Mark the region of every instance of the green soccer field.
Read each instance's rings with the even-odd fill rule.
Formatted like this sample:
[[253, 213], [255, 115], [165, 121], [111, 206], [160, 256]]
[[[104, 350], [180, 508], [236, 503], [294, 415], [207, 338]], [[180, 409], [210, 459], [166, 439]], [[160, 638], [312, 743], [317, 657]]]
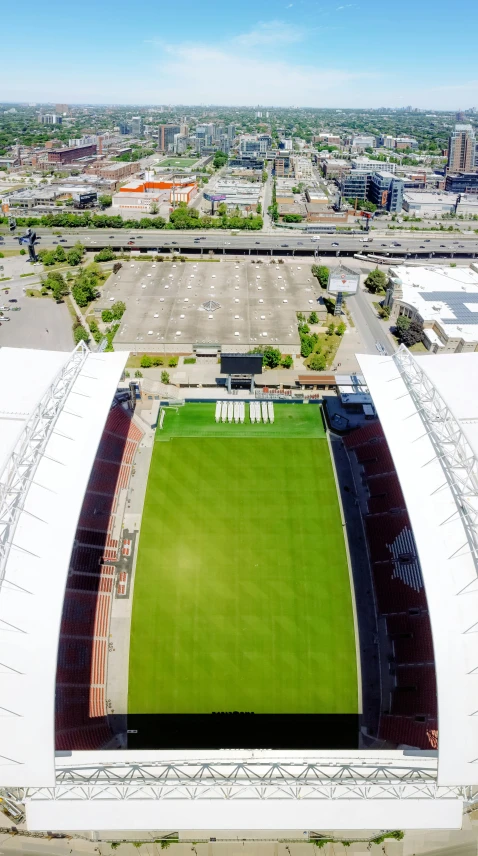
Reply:
[[151, 464], [142, 521], [135, 579], [130, 647], [128, 712], [133, 713], [208, 713], [222, 711], [246, 711], [260, 713], [357, 713], [359, 709], [356, 653], [351, 591], [335, 481], [319, 406], [275, 404], [275, 425], [242, 425], [214, 423], [215, 404], [188, 404], [176, 411], [166, 411], [163, 431], [158, 431]]
[[180, 167], [189, 168], [198, 161], [198, 157], [190, 158], [186, 158], [183, 157], [179, 158], [167, 158], [159, 163], [159, 167]]

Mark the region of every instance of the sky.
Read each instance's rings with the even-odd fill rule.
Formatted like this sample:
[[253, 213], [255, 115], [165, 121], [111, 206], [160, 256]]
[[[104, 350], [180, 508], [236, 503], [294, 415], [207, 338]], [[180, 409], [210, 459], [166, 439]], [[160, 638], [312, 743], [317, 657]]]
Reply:
[[2, 12], [2, 74], [0, 101], [169, 105], [205, 105], [363, 108], [412, 106], [420, 108], [455, 110], [478, 106], [478, 54], [473, 44], [478, 24], [477, 0], [460, 0], [456, 13], [450, 13], [450, 0], [402, 0], [393, 4], [384, 0], [290, 0], [241, 0], [240, 4], [193, 0], [160, 3], [144, 0], [140, 5], [124, 0], [84, 0], [76, 5], [50, 0], [42, 4], [26, 0], [19, 15], [15, 3], [6, 3]]

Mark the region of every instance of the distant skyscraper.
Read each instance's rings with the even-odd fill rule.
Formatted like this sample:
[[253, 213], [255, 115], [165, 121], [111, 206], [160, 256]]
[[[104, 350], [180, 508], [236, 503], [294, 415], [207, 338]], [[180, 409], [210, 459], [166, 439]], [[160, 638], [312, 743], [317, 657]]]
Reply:
[[476, 140], [473, 127], [469, 124], [456, 124], [455, 129], [450, 136], [449, 141], [447, 172], [454, 172], [463, 171], [466, 172], [473, 172], [476, 168]]
[[234, 124], [229, 124], [227, 127], [227, 134], [229, 142], [231, 142], [235, 139], [236, 133], [236, 128]]
[[131, 129], [133, 136], [137, 137], [141, 137], [144, 132], [144, 126], [143, 119], [137, 115], [136, 117], [132, 117], [131, 122]]
[[176, 134], [180, 134], [181, 129], [179, 124], [173, 124], [165, 124], [159, 125], [158, 132], [158, 147], [161, 151], [168, 152], [170, 145], [173, 149], [174, 143], [174, 138]]

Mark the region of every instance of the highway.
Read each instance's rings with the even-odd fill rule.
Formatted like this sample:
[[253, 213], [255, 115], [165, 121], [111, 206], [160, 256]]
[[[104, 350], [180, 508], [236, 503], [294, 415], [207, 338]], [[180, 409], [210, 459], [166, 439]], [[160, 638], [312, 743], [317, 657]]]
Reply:
[[[59, 243], [67, 249], [79, 241], [89, 249], [96, 250], [106, 247], [141, 250], [145, 252], [160, 252], [171, 251], [202, 254], [212, 251], [227, 255], [245, 254], [249, 255], [312, 256], [352, 256], [357, 253], [377, 255], [392, 259], [414, 258], [438, 260], [442, 258], [468, 259], [478, 257], [478, 236], [474, 234], [469, 237], [462, 234], [438, 235], [428, 233], [431, 237], [410, 235], [373, 235], [372, 241], [364, 242], [360, 235], [343, 235], [339, 234], [321, 235], [318, 240], [303, 234], [266, 235], [260, 232], [245, 232], [238, 234], [214, 231], [133, 230], [95, 229], [59, 230], [36, 229], [40, 240], [39, 247], [52, 247]], [[0, 249], [18, 248], [18, 243], [14, 236], [7, 234], [0, 241]], [[16, 234], [23, 235], [24, 229], [18, 229]]]

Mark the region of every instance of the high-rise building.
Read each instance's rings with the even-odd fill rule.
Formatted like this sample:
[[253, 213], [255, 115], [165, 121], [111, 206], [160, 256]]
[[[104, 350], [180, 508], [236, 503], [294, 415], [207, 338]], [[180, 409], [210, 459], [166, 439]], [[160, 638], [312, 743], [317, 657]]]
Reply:
[[160, 151], [166, 152], [173, 149], [174, 143], [174, 138], [176, 134], [180, 134], [181, 130], [179, 124], [168, 123], [166, 124], [159, 125], [158, 132], [158, 147]]
[[368, 188], [368, 199], [379, 208], [394, 213], [399, 213], [402, 209], [404, 184], [403, 180], [385, 171], [380, 171], [371, 175]]
[[447, 171], [452, 172], [464, 171], [465, 172], [474, 172], [477, 166], [476, 149], [476, 139], [473, 127], [469, 124], [456, 124], [455, 129], [451, 134], [449, 140]]
[[227, 127], [227, 132], [228, 140], [231, 142], [235, 139], [236, 135], [236, 126], [233, 124], [229, 124]]
[[129, 124], [125, 121], [119, 123], [119, 131], [121, 135], [126, 135], [131, 133], [131, 125]]
[[132, 117], [131, 122], [131, 131], [134, 137], [139, 137], [143, 136], [144, 130], [144, 126], [143, 119], [137, 115], [136, 117]]
[[53, 125], [58, 124], [62, 124], [62, 117], [55, 114], [43, 114], [38, 118], [42, 124]]

